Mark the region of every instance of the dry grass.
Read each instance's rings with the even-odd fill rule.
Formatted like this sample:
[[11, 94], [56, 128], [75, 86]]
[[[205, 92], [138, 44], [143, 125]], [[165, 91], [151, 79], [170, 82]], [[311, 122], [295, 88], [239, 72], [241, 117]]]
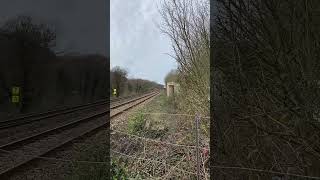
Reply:
[[[147, 114], [150, 113], [172, 113], [173, 109], [167, 98], [163, 93], [145, 107], [139, 111], [137, 111], [131, 115], [126, 123], [114, 127], [115, 130], [123, 132], [124, 133], [114, 132], [111, 135], [111, 151], [113, 159], [126, 165], [125, 167], [130, 177], [150, 178], [169, 179], [167, 178], [190, 179], [196, 179], [196, 157], [195, 148], [191, 147], [177, 146], [171, 144], [182, 144], [188, 146], [194, 146], [195, 144], [194, 117], [170, 115], [171, 114]], [[206, 136], [201, 136], [201, 145], [208, 147], [208, 140]], [[203, 175], [208, 173], [208, 169], [207, 165], [201, 165]], [[204, 153], [201, 153], [201, 159], [203, 163], [209, 158], [207, 157], [203, 157]], [[203, 180], [206, 177], [202, 176]], [[140, 127], [138, 128], [131, 128], [133, 127]]]

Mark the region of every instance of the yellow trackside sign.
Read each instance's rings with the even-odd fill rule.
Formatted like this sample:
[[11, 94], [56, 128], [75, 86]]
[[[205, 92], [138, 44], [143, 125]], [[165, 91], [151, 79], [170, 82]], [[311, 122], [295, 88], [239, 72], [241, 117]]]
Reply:
[[20, 93], [20, 87], [12, 87], [12, 94], [15, 95], [19, 95]]
[[113, 95], [116, 95], [117, 94], [116, 89], [113, 89]]
[[20, 97], [21, 96], [12, 96], [11, 101], [12, 99], [12, 103], [19, 103]]
[[20, 99], [20, 87], [15, 86], [13, 87], [12, 88], [12, 95], [11, 99], [12, 103], [19, 103]]

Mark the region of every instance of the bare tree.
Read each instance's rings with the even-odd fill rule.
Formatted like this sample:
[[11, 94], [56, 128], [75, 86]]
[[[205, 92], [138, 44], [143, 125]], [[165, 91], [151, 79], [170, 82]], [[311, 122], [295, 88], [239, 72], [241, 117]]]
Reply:
[[33, 19], [29, 16], [19, 16], [17, 17], [9, 20], [3, 25], [1, 29], [1, 33], [6, 36], [17, 40], [22, 45], [26, 48], [34, 48], [41, 47], [50, 48], [55, 46], [56, 34], [55, 30], [51, 27], [45, 24], [39, 23], [40, 24], [35, 23]]
[[126, 70], [121, 68], [122, 67], [116, 66], [111, 70], [112, 74], [111, 84], [113, 88], [115, 88], [117, 92], [116, 96], [118, 97], [123, 93], [125, 88], [125, 84], [127, 80], [127, 74], [128, 74]]
[[209, 114], [209, 102], [208, 98], [209, 94], [209, 83], [210, 69], [209, 52], [210, 48], [209, 41], [209, 0], [183, 0], [179, 1], [173, 0], [168, 1], [163, 1], [160, 12], [163, 18], [161, 29], [171, 40], [174, 53], [172, 56], [178, 62], [179, 80], [181, 91], [184, 98], [180, 100], [185, 107], [185, 109], [191, 112], [196, 112], [204, 114]]

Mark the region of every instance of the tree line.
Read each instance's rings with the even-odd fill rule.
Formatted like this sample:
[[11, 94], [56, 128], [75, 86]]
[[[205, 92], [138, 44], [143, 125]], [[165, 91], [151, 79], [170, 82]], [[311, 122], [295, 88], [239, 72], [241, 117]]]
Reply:
[[116, 89], [116, 97], [122, 96], [126, 96], [132, 94], [141, 94], [156, 88], [159, 89], [163, 88], [163, 86], [155, 82], [148, 80], [142, 79], [128, 78], [128, 73], [125, 69], [118, 66], [116, 66], [111, 69], [110, 74], [110, 95], [113, 96], [113, 89]]
[[[8, 20], [1, 24], [0, 31], [0, 91], [0, 114], [12, 114], [25, 113], [44, 110], [59, 106], [74, 105], [94, 101], [103, 98], [107, 98], [108, 94], [106, 90], [108, 86], [109, 79], [108, 68], [108, 59], [102, 55], [97, 54], [69, 55], [59, 55], [53, 50], [56, 46], [56, 40], [57, 34], [54, 28], [42, 22], [36, 22], [31, 16], [18, 16]], [[20, 87], [21, 90], [19, 103], [15, 103], [11, 102], [12, 90], [14, 86]]]

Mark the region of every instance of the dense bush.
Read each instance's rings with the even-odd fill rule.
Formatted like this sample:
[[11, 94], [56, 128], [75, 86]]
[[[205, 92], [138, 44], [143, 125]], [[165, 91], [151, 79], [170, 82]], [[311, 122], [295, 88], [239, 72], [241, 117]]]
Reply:
[[173, 80], [180, 84], [180, 93], [176, 100], [178, 101], [178, 106], [186, 112], [195, 113], [199, 113], [205, 115], [209, 115], [209, 102], [210, 90], [209, 85], [210, 69], [209, 50], [210, 52], [209, 39], [209, 1], [205, 0], [201, 1], [195, 1], [189, 0], [177, 1], [172, 0], [168, 1], [163, 1], [161, 12], [163, 18], [162, 31], [171, 38], [174, 52], [173, 56], [178, 64], [177, 72], [172, 71], [166, 77], [165, 81]]
[[[303, 175], [319, 176], [319, 158], [320, 152], [319, 135], [319, 121], [316, 116], [320, 105], [320, 90], [318, 84], [320, 72], [319, 49], [320, 34], [319, 13], [320, 5], [319, 1], [305, 1], [301, 0], [289, 1], [259, 0], [255, 1], [247, 0], [216, 0], [212, 26], [213, 58], [213, 65], [214, 103], [215, 124], [217, 136], [215, 147], [216, 157], [214, 157], [216, 165], [227, 165], [263, 169]], [[263, 179], [271, 178], [275, 174], [260, 174], [252, 172], [239, 172], [233, 171], [226, 179], [237, 179], [233, 177], [240, 177], [244, 179], [258, 178]], [[214, 170], [215, 175], [226, 173], [221, 170]]]

